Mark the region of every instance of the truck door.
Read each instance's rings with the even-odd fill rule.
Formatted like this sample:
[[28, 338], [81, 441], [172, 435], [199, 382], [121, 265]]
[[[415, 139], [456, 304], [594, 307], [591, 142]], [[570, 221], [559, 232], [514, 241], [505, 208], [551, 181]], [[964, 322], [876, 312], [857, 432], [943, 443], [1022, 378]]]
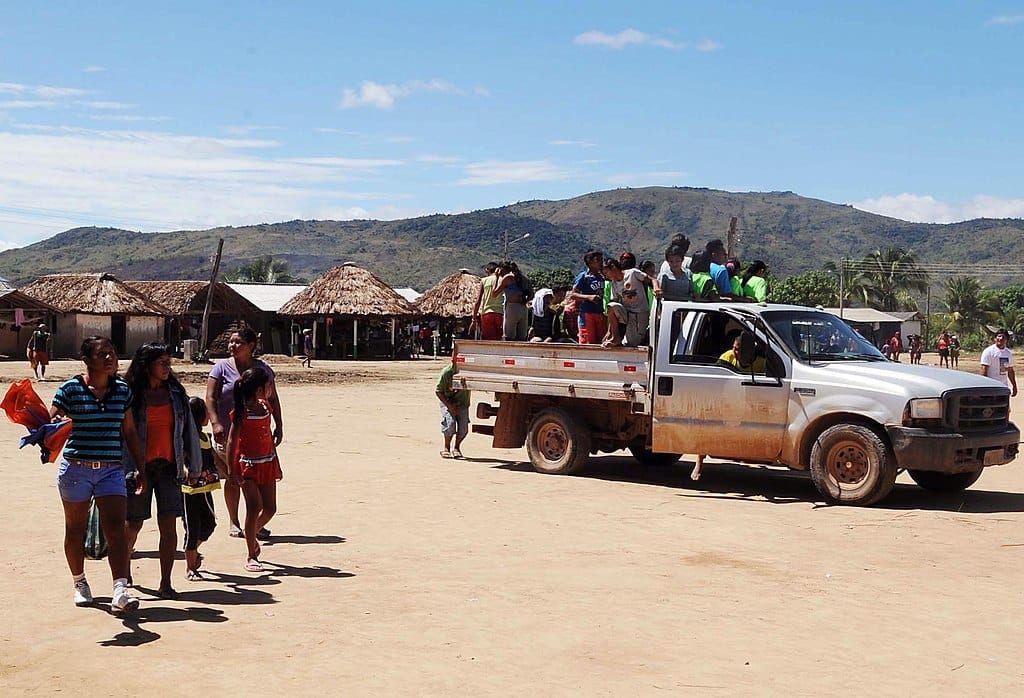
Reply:
[[[788, 419], [789, 388], [788, 361], [766, 341], [764, 333], [751, 328], [750, 320], [740, 315], [715, 309], [695, 309], [691, 306], [673, 309], [671, 317], [663, 317], [656, 355], [652, 416], [652, 447], [655, 452], [699, 454], [756, 461], [773, 461], [780, 455]], [[753, 331], [759, 355], [766, 360], [755, 363], [754, 375], [719, 360], [732, 346], [733, 338], [743, 330]]]

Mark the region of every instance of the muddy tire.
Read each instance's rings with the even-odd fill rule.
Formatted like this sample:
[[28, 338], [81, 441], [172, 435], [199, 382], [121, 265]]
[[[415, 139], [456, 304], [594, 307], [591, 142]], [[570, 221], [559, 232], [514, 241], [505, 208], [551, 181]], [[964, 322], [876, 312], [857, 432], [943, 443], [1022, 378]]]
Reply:
[[915, 482], [922, 488], [938, 492], [953, 492], [965, 490], [972, 485], [980, 478], [982, 471], [967, 472], [954, 474], [908, 469], [908, 473]]
[[654, 453], [643, 445], [629, 445], [628, 449], [632, 455], [640, 464], [648, 466], [669, 466], [679, 461], [681, 454], [665, 453]]
[[546, 408], [536, 415], [530, 426], [526, 443], [528, 456], [535, 469], [539, 472], [551, 474], [572, 474], [584, 466], [590, 456], [591, 437], [589, 429], [584, 422], [571, 413], [561, 408]]
[[874, 504], [888, 495], [894, 487], [898, 470], [895, 457], [889, 445], [874, 431], [864, 425], [840, 424], [824, 430], [815, 441], [811, 453], [810, 472], [813, 484], [829, 503], [863, 506]]

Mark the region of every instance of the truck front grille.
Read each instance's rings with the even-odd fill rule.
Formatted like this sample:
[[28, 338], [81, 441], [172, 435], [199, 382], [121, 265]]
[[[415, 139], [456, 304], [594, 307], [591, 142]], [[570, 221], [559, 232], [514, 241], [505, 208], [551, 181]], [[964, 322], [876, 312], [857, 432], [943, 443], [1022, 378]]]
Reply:
[[1009, 391], [1004, 389], [969, 389], [967, 390], [953, 390], [946, 393], [946, 408], [945, 413], [948, 427], [959, 432], [976, 432], [997, 430], [1006, 427], [1009, 421]]

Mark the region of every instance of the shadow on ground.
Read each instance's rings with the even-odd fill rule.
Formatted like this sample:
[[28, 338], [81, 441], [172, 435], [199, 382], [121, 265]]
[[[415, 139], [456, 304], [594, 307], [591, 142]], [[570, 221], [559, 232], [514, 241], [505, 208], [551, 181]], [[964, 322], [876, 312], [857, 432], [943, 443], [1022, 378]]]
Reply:
[[[586, 467], [575, 476], [617, 482], [625, 482], [684, 490], [679, 496], [702, 498], [719, 498], [775, 504], [812, 503], [818, 506], [826, 506], [805, 472], [770, 466], [751, 466], [725, 462], [705, 462], [700, 481], [690, 480], [693, 461], [683, 460], [668, 466], [643, 466], [627, 455], [592, 456]], [[966, 513], [999, 513], [1024, 512], [1024, 493], [983, 490], [984, 476], [972, 489], [953, 493], [932, 492], [911, 484], [898, 484], [890, 496], [873, 507], [877, 509], [947, 511]], [[499, 461], [495, 468], [544, 476], [535, 472], [530, 463]]]

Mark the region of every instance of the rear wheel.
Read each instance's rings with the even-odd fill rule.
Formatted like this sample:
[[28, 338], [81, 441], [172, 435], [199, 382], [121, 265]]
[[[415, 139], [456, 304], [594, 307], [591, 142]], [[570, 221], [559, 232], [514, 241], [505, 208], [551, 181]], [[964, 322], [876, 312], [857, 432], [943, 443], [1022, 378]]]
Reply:
[[526, 445], [530, 460], [536, 471], [552, 474], [572, 474], [584, 466], [590, 456], [591, 436], [586, 424], [572, 413], [560, 408], [546, 408], [536, 415], [531, 424]]
[[824, 430], [815, 441], [811, 452], [810, 475], [816, 488], [831, 503], [865, 506], [878, 502], [892, 491], [898, 471], [894, 454], [888, 444], [875, 432], [866, 426], [854, 424], [839, 424]]
[[628, 448], [633, 457], [642, 465], [655, 466], [666, 466], [674, 464], [681, 458], [681, 454], [667, 453], [656, 453], [647, 448], [645, 445], [632, 444]]
[[908, 469], [908, 473], [919, 486], [926, 489], [939, 492], [950, 492], [961, 491], [973, 485], [980, 477], [983, 471], [978, 471], [950, 474], [938, 472]]

